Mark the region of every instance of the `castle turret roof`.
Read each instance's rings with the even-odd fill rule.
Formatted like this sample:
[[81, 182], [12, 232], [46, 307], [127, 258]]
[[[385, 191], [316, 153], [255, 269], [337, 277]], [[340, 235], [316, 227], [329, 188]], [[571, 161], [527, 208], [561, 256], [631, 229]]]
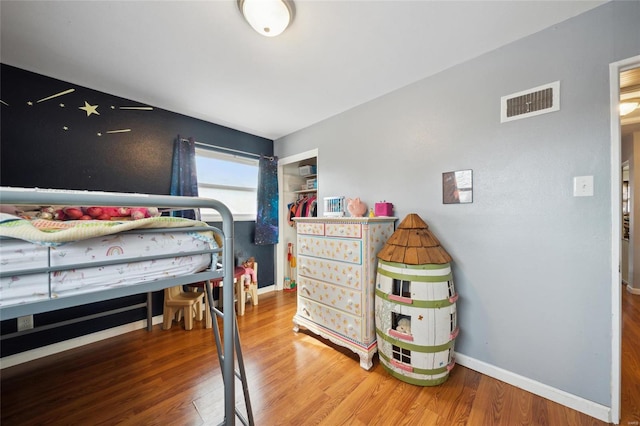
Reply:
[[429, 231], [428, 226], [417, 214], [412, 213], [406, 216], [378, 254], [377, 257], [383, 261], [407, 264], [411, 265], [432, 264], [442, 264], [451, 262], [452, 258], [440, 244], [439, 240]]

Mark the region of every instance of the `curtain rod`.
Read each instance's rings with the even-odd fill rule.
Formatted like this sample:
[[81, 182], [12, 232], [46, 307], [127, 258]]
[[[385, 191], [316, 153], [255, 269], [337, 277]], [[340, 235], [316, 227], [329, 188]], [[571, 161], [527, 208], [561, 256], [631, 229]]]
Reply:
[[[274, 158], [273, 156], [264, 156], [266, 155], [252, 153], [224, 147], [212, 145], [196, 141], [195, 140], [195, 145], [203, 148], [217, 150], [230, 152], [244, 155], [245, 156], [249, 156], [259, 158], [263, 157], [272, 161]], [[181, 142], [187, 142], [190, 140], [186, 138], [181, 138]]]

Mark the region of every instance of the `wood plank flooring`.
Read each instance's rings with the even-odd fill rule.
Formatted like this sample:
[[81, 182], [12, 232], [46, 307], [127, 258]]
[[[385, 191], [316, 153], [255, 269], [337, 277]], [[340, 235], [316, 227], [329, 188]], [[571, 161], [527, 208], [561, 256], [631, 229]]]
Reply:
[[622, 288], [622, 360], [621, 383], [622, 392], [621, 399], [621, 418], [620, 425], [640, 425], [640, 295], [634, 295], [630, 294], [626, 291], [626, 287]]
[[[246, 315], [238, 319], [256, 425], [600, 425], [604, 423], [550, 401], [458, 365], [444, 384], [436, 387], [421, 387], [410, 385], [389, 376], [375, 358], [373, 370], [363, 371], [356, 355], [320, 339], [307, 332], [293, 333], [292, 318], [295, 311], [295, 293], [275, 292], [261, 295], [259, 306], [246, 305]], [[158, 324], [151, 332], [141, 330], [3, 370], [1, 381], [1, 424], [5, 426], [20, 425], [216, 425], [223, 420], [223, 385], [211, 330], [197, 322], [192, 331], [185, 331], [176, 322], [170, 331], [163, 331]], [[632, 313], [624, 318], [622, 425], [638, 424], [640, 401], [640, 296], [624, 296], [623, 307]], [[237, 401], [242, 402], [240, 384], [236, 382]]]

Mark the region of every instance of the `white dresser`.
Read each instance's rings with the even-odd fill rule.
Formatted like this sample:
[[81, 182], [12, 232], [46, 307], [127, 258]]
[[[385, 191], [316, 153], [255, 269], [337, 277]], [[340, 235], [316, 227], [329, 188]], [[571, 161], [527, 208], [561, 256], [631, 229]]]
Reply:
[[374, 319], [374, 301], [377, 255], [394, 231], [395, 217], [357, 218], [325, 218], [296, 218], [297, 238], [297, 312], [293, 319], [295, 332], [302, 327], [338, 345], [348, 348], [360, 356], [360, 366], [368, 371], [372, 366], [372, 358], [377, 349]]

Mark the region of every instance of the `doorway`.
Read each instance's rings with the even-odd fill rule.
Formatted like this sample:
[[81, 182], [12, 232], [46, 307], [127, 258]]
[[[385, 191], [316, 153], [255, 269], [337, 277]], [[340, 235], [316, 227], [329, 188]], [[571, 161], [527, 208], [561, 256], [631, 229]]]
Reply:
[[[621, 195], [623, 158], [621, 158], [622, 136], [623, 124], [619, 114], [619, 108], [620, 100], [624, 90], [636, 83], [625, 82], [623, 78], [630, 74], [622, 73], [636, 68], [640, 69], [640, 55], [625, 60], [610, 64], [610, 81], [611, 107], [610, 111], [611, 135], [611, 180], [612, 244], [611, 248], [612, 256], [612, 300], [612, 340], [611, 385], [611, 411], [610, 418], [613, 423], [619, 424], [621, 416], [621, 398], [622, 392], [621, 383], [622, 361], [622, 288], [621, 259], [623, 228], [622, 199]], [[640, 91], [640, 79], [637, 83]], [[638, 244], [632, 240], [631, 244]], [[629, 130], [625, 127], [625, 132]]]
[[276, 247], [276, 278], [275, 287], [276, 291], [283, 290], [287, 271], [288, 255], [288, 243], [295, 243], [296, 237], [295, 229], [288, 225], [288, 202], [292, 200], [297, 189], [292, 186], [300, 180], [299, 176], [291, 177], [297, 175], [299, 166], [305, 164], [318, 164], [318, 149], [314, 149], [306, 152], [279, 159], [278, 166], [279, 208], [279, 241]]

